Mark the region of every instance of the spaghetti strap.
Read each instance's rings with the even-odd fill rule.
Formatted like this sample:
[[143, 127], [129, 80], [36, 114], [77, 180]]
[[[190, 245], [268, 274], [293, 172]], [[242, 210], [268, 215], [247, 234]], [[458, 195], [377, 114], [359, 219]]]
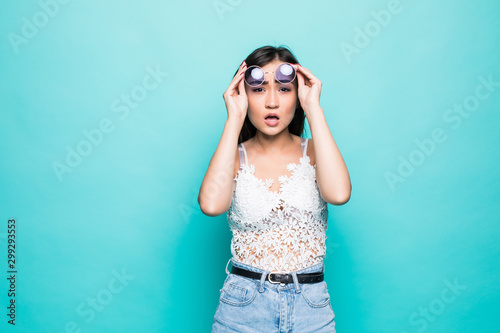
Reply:
[[303, 156], [304, 158], [307, 154], [307, 148], [308, 138], [302, 138], [302, 143], [301, 143], [303, 152]]
[[[242, 160], [243, 161], [244, 159], [244, 162], [248, 167], [248, 160], [246, 150], [243, 144], [244, 143], [240, 143], [239, 145], [240, 163], [241, 164], [243, 164]], [[243, 157], [244, 154], [244, 158]]]

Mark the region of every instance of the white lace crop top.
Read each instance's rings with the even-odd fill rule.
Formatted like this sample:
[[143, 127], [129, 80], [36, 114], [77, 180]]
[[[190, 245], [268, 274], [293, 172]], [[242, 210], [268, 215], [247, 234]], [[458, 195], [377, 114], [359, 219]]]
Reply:
[[321, 198], [316, 179], [316, 165], [312, 166], [307, 151], [307, 138], [302, 138], [301, 146], [303, 155], [298, 165], [294, 163], [288, 164], [287, 169], [292, 172], [291, 176], [285, 175], [279, 177], [280, 187], [279, 191], [273, 191], [269, 189], [273, 183], [273, 179], [262, 180], [255, 177], [255, 166], [248, 163], [247, 154], [243, 143], [238, 145], [240, 156], [240, 168], [235, 178], [235, 185], [231, 205], [227, 213], [227, 219], [233, 235], [231, 242], [231, 253], [234, 260], [273, 272], [286, 273], [311, 266], [322, 261], [326, 254], [326, 234], [328, 214], [327, 203]]

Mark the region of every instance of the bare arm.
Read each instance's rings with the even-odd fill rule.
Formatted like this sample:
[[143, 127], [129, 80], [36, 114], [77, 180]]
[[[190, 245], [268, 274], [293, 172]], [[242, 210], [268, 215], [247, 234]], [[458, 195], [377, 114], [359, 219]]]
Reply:
[[334, 140], [330, 130], [326, 122], [325, 116], [319, 102], [322, 82], [312, 74], [310, 70], [299, 65], [294, 65], [297, 70], [297, 76], [299, 89], [298, 93], [300, 102], [310, 125], [311, 133], [314, 140], [314, 151], [316, 162], [316, 177], [321, 196], [326, 202], [335, 205], [341, 205], [346, 203], [350, 199], [352, 187], [348, 171], [342, 156]]
[[319, 106], [309, 109], [309, 115], [308, 119], [314, 141], [314, 153], [316, 161], [316, 177], [322, 198], [327, 202], [334, 205], [341, 205], [346, 203], [350, 198], [352, 186], [347, 168], [342, 156], [335, 142], [327, 123], [322, 108]]
[[235, 152], [237, 148], [238, 137], [243, 123], [234, 118], [228, 118], [225, 124], [222, 136], [215, 152], [210, 161], [209, 166], [202, 183], [199, 194], [198, 199], [202, 212], [206, 215], [211, 216], [217, 216], [222, 214], [228, 210], [231, 204], [234, 187]]
[[209, 166], [202, 183], [198, 198], [198, 202], [203, 213], [209, 216], [217, 216], [222, 214], [228, 210], [231, 203], [234, 186], [235, 153], [237, 150], [238, 138], [247, 113], [248, 103], [244, 85], [243, 75], [241, 75], [247, 68], [245, 63], [243, 62], [235, 75], [226, 91], [223, 94], [228, 114], [222, 135], [216, 150], [210, 161]]

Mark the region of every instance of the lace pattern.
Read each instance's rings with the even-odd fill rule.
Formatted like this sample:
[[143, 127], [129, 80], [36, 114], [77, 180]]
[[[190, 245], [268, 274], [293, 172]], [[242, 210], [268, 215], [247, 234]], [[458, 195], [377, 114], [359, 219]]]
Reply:
[[328, 213], [326, 202], [321, 198], [315, 177], [316, 165], [310, 165], [310, 157], [306, 155], [307, 139], [303, 139], [303, 155], [299, 164], [291, 163], [287, 165], [287, 169], [292, 172], [290, 177], [285, 175], [279, 177], [280, 187], [278, 191], [271, 191], [272, 179], [261, 180], [255, 177], [255, 166], [247, 162], [240, 165], [240, 169], [234, 179], [236, 182], [231, 205], [227, 213], [228, 222], [233, 235], [231, 243], [231, 253], [236, 260], [254, 266], [271, 271], [284, 273], [308, 267], [322, 261], [326, 253], [326, 236]]

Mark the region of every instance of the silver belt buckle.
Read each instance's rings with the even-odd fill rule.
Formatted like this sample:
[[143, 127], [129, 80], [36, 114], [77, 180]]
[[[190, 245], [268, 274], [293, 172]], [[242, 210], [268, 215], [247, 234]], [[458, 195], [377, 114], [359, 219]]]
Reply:
[[270, 275], [274, 273], [280, 273], [276, 271], [273, 272], [270, 272], [268, 275], [268, 281], [271, 283], [276, 284], [281, 282], [275, 282], [270, 279]]
[[285, 286], [286, 284], [281, 282], [281, 284], [280, 282], [276, 282], [271, 280], [270, 277], [271, 274], [276, 273], [282, 274], [282, 273], [275, 271], [274, 272], [270, 272], [267, 277], [268, 277], [268, 280], [269, 282], [274, 284], [280, 283], [281, 287], [282, 286]]

